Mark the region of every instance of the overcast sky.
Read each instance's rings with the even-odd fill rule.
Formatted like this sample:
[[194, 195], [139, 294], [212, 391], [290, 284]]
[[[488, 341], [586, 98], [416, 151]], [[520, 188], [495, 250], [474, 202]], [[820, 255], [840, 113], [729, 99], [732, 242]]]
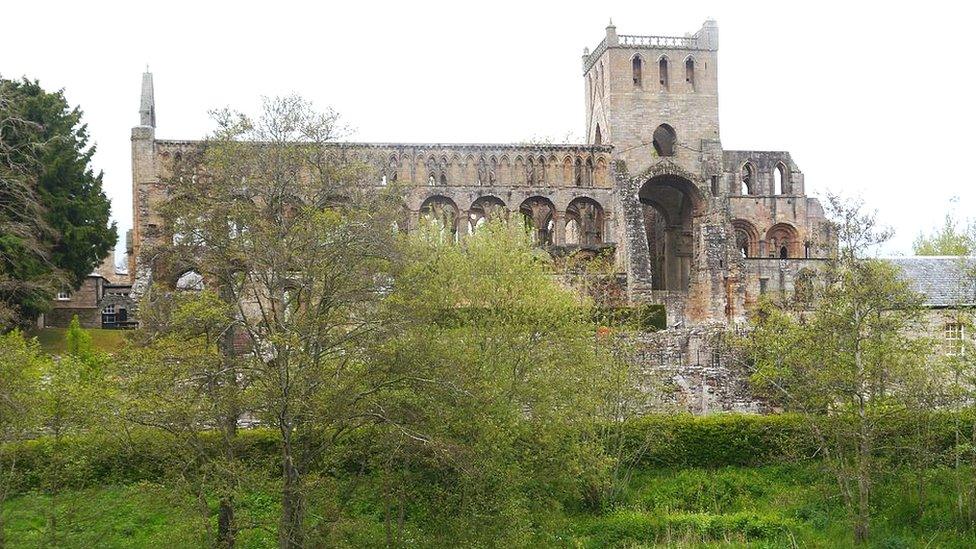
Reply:
[[333, 105], [355, 129], [354, 139], [372, 141], [502, 142], [584, 135], [584, 92], [580, 61], [583, 47], [596, 47], [611, 16], [620, 34], [680, 35], [697, 30], [708, 16], [717, 19], [720, 29], [719, 72], [721, 139], [725, 149], [788, 150], [804, 173], [809, 194], [820, 195], [829, 189], [863, 197], [897, 233], [887, 252], [908, 254], [915, 235], [940, 224], [953, 196], [959, 217], [976, 216], [976, 177], [969, 171], [976, 115], [974, 103], [973, 14], [964, 2], [880, 3], [877, 9], [864, 2], [612, 2], [287, 2], [49, 2], [31, 1], [4, 2], [4, 46], [0, 51], [0, 76], [38, 78], [46, 89], [64, 88], [68, 101], [81, 106], [98, 149], [93, 162], [103, 173], [121, 236], [131, 224], [130, 128], [138, 123], [140, 77], [147, 63], [154, 74], [158, 138], [199, 139], [211, 129], [208, 110], [226, 105], [253, 112], [261, 96], [298, 92], [322, 106]]

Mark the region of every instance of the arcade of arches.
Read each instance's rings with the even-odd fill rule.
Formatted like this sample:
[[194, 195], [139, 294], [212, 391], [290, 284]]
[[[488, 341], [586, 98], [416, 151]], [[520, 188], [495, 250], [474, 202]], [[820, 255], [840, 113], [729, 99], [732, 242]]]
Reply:
[[455, 201], [445, 195], [433, 195], [424, 200], [418, 212], [419, 216], [437, 224], [456, 239], [465, 234], [472, 234], [488, 220], [507, 217], [517, 212], [522, 218], [533, 242], [540, 246], [576, 246], [591, 247], [606, 244], [607, 218], [604, 207], [595, 199], [588, 197], [577, 197], [570, 201], [565, 210], [560, 211], [549, 198], [542, 196], [532, 196], [519, 203], [517, 209], [511, 208], [499, 197], [488, 195], [477, 197], [466, 211], [462, 210]]

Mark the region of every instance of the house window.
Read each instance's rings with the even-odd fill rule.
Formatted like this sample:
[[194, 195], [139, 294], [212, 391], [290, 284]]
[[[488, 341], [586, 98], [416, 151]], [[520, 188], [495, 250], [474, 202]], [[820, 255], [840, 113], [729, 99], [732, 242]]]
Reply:
[[102, 311], [102, 314], [113, 315], [116, 313], [116, 305], [112, 304], [104, 307]]
[[71, 293], [67, 290], [62, 290], [57, 293], [56, 299], [59, 301], [66, 301], [70, 300]]
[[944, 328], [944, 343], [947, 356], [962, 356], [964, 353], [964, 346], [965, 330], [963, 324], [952, 322], [954, 323], [947, 323]]

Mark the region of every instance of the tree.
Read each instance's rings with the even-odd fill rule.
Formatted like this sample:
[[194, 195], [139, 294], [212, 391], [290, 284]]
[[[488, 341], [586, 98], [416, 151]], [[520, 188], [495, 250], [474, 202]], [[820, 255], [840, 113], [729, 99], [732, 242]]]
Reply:
[[44, 220], [44, 210], [36, 197], [37, 161], [32, 151], [39, 145], [22, 136], [36, 135], [38, 125], [20, 117], [12, 111], [13, 100], [5, 86], [0, 85], [0, 331], [24, 321], [31, 316], [31, 311], [40, 310], [46, 305], [54, 291], [64, 283], [63, 278], [52, 266], [50, 244], [57, 234]]
[[[96, 147], [89, 144], [89, 136], [79, 108], [71, 108], [61, 91], [51, 93], [43, 90], [37, 81], [0, 79], [0, 169], [5, 185], [0, 191], [6, 209], [0, 219], [23, 227], [45, 229], [28, 235], [22, 230], [4, 236], [0, 243], [0, 256], [4, 261], [2, 273], [15, 280], [37, 280], [42, 283], [10, 293], [7, 298], [22, 319], [28, 319], [45, 310], [61, 282], [76, 289], [109, 252], [118, 240], [115, 224], [109, 224], [110, 203], [102, 189], [102, 173], [95, 174], [89, 166]], [[17, 187], [10, 187], [12, 180], [19, 180]]]
[[976, 253], [976, 222], [969, 221], [967, 225], [961, 227], [960, 222], [951, 211], [946, 214], [943, 225], [927, 235], [920, 233], [913, 244], [913, 251], [915, 255], [928, 256], [966, 256]]
[[873, 483], [877, 474], [878, 454], [885, 441], [885, 429], [893, 415], [907, 415], [912, 406], [930, 402], [918, 395], [932, 380], [926, 357], [931, 343], [916, 334], [924, 333], [919, 322], [919, 299], [890, 263], [862, 257], [872, 247], [885, 241], [891, 233], [877, 227], [874, 214], [864, 212], [860, 201], [848, 206], [837, 196], [829, 196], [829, 208], [840, 246], [839, 256], [821, 269], [813, 288], [813, 310], [793, 312], [767, 300], [754, 315], [751, 331], [741, 343], [756, 368], [752, 381], [774, 393], [782, 407], [807, 414], [810, 427], [822, 446], [823, 462], [834, 475], [844, 501], [853, 518], [853, 536], [858, 544], [868, 540]]
[[120, 358], [121, 411], [126, 421], [163, 432], [172, 438], [182, 460], [176, 472], [198, 502], [204, 519], [209, 522], [210, 512], [205, 488], [213, 488], [217, 494], [218, 507], [216, 535], [211, 537], [217, 547], [233, 547], [240, 528], [235, 518], [235, 498], [245, 467], [236, 456], [235, 447], [241, 415], [248, 407], [248, 391], [247, 376], [237, 376], [243, 369], [240, 364], [230, 364], [221, 344], [237, 323], [232, 309], [213, 292], [204, 290], [171, 293], [153, 292], [141, 305], [142, 324], [131, 347]]
[[412, 518], [430, 533], [433, 545], [532, 545], [548, 512], [569, 500], [578, 501], [585, 487], [583, 477], [603, 468], [604, 452], [587, 433], [593, 429], [604, 385], [605, 363], [588, 301], [558, 285], [547, 253], [533, 248], [520, 222], [490, 221], [456, 244], [435, 221], [409, 236], [393, 279], [393, 290], [383, 304], [399, 322], [374, 343], [373, 360], [389, 373], [382, 391], [369, 395], [366, 410], [380, 419], [374, 428], [375, 468], [382, 472], [379, 490], [387, 526], [387, 545], [404, 545], [406, 520]]
[[[247, 383], [254, 390], [254, 414], [281, 434], [282, 489], [279, 546], [302, 547], [305, 539], [306, 490], [303, 481], [308, 465], [329, 448], [333, 439], [362, 421], [361, 402], [374, 380], [363, 355], [364, 345], [384, 321], [376, 306], [388, 282], [390, 258], [395, 249], [393, 228], [401, 210], [392, 193], [379, 193], [365, 183], [366, 165], [351, 158], [334, 142], [345, 133], [334, 111], [319, 112], [303, 99], [292, 96], [266, 100], [258, 118], [227, 110], [214, 113], [218, 128], [197, 153], [185, 155], [169, 181], [172, 199], [159, 209], [170, 238], [147, 249], [146, 260], [158, 281], [171, 281], [191, 268], [233, 313], [235, 325], [220, 345], [226, 384]], [[246, 361], [232, 344], [236, 336], [242, 339]]]

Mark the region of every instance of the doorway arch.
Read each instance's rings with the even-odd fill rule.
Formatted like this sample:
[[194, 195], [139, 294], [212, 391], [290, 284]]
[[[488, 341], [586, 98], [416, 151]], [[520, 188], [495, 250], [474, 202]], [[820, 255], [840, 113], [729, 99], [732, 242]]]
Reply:
[[653, 176], [641, 186], [638, 196], [642, 205], [644, 225], [648, 246], [652, 285], [653, 290], [688, 290], [692, 279], [693, 269], [695, 218], [703, 213], [705, 201], [697, 187], [687, 178], [671, 174]]

